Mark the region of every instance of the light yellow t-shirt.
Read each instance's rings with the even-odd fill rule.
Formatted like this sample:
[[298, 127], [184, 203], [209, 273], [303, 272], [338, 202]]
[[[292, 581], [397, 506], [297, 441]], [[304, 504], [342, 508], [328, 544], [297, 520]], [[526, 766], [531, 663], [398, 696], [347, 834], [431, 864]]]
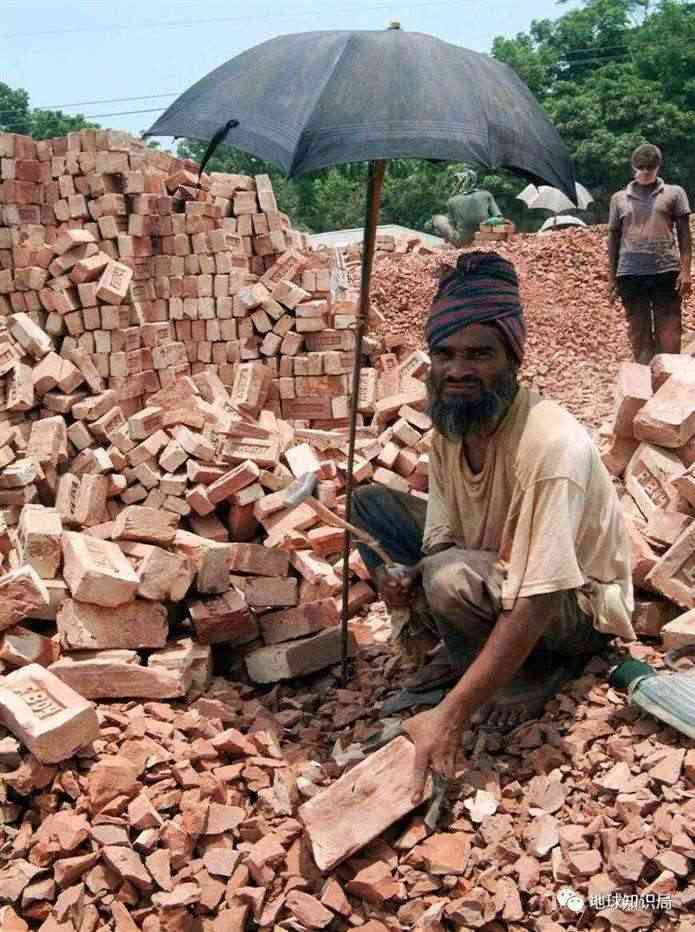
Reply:
[[435, 432], [430, 455], [430, 486], [423, 552], [441, 543], [455, 543], [466, 548], [496, 552], [502, 591], [502, 608], [511, 611], [517, 598], [577, 588], [580, 608], [592, 617], [597, 630], [631, 640], [635, 638], [631, 622], [634, 601], [632, 585], [630, 544], [613, 484], [588, 433], [568, 411], [522, 386], [509, 410], [489, 442], [480, 474], [471, 471], [460, 441], [454, 443]]

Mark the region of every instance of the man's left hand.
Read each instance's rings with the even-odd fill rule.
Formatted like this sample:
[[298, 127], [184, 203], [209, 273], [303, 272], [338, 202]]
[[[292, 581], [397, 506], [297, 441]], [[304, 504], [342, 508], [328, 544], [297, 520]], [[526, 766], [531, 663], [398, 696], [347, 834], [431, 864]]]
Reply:
[[461, 745], [463, 722], [453, 718], [445, 706], [441, 705], [416, 715], [403, 724], [403, 730], [411, 739], [415, 746], [415, 787], [412, 800], [417, 801], [421, 799], [428, 773], [431, 770], [450, 779], [454, 777], [456, 755]]
[[692, 289], [690, 273], [681, 272], [677, 278], [676, 287], [681, 297], [686, 297], [690, 294]]

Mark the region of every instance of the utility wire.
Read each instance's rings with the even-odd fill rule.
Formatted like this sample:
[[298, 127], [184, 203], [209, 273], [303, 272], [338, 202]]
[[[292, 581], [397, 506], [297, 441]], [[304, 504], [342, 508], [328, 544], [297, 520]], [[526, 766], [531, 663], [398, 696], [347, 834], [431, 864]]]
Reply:
[[[2, 39], [29, 38], [36, 36], [51, 36], [75, 33], [96, 32], [111, 32], [115, 30], [132, 30], [190, 27], [221, 23], [245, 21], [250, 19], [295, 18], [325, 14], [325, 8], [297, 11], [291, 13], [271, 12], [202, 19], [129, 24], [115, 23], [99, 27], [94, 26], [74, 27], [63, 29], [22, 32], [0, 35]], [[356, 6], [332, 9], [331, 13], [356, 13], [395, 9], [394, 2], [369, 6]], [[462, 0], [427, 0], [428, 2], [410, 3], [406, 9], [412, 9], [451, 5]], [[465, 0], [471, 4], [475, 0]]]
[[[81, 114], [73, 116], [80, 116], [86, 121], [110, 117], [125, 116], [150, 113], [162, 113], [161, 108], [144, 109], [97, 114]], [[21, 126], [19, 120], [14, 120], [14, 127]], [[13, 111], [8, 114], [16, 117], [16, 112]], [[30, 112], [27, 116], [29, 120], [34, 114]], [[4, 115], [0, 112], [0, 121], [1, 123]], [[3, 124], [5, 127], [12, 126], [12, 122], [8, 124]]]
[[111, 103], [136, 101], [180, 96], [178, 92], [174, 93], [158, 94], [153, 94], [138, 96], [103, 99], [65, 104], [53, 105], [38, 105], [32, 108], [38, 110], [49, 110], [53, 111], [82, 106], [87, 106]]

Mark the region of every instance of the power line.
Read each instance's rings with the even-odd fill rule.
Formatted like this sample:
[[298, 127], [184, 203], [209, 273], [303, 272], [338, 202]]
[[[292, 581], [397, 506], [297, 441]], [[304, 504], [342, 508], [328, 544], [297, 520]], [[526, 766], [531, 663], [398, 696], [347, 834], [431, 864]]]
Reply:
[[[108, 32], [114, 31], [188, 27], [230, 22], [237, 22], [251, 19], [294, 18], [319, 15], [325, 13], [325, 8], [288, 13], [276, 13], [272, 12], [203, 19], [131, 24], [117, 23], [99, 27], [94, 26], [74, 27], [63, 29], [16, 33], [0, 35], [3, 39], [28, 38], [39, 36], [50, 36], [79, 33]], [[394, 9], [393, 3], [332, 9], [331, 13], [359, 13]], [[427, 2], [411, 3], [406, 9], [412, 9], [453, 4], [457, 0], [427, 0]]]
[[[150, 109], [145, 109], [95, 114], [80, 114], [86, 121], [110, 117], [125, 116], [150, 113], [162, 113], [161, 108], [152, 108]], [[17, 113], [8, 111], [6, 115], [16, 116]], [[29, 118], [36, 114], [30, 113], [26, 115]], [[19, 122], [15, 121], [14, 126], [20, 126]], [[0, 111], [0, 121], [2, 121], [3, 115]], [[11, 124], [3, 124], [6, 126], [11, 126]]]
[[87, 106], [119, 102], [126, 102], [179, 96], [178, 92], [174, 93], [158, 94], [153, 94], [138, 96], [103, 99], [65, 104], [53, 105], [38, 105], [31, 109], [42, 110], [61, 110], [67, 108], [72, 108], [82, 106]]

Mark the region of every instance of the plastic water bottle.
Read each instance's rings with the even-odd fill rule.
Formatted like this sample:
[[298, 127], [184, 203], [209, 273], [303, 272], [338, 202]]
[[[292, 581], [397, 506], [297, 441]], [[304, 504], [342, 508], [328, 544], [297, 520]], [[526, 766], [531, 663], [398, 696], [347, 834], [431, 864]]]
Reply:
[[690, 737], [695, 739], [695, 670], [683, 672], [657, 672], [646, 663], [630, 658], [609, 671], [609, 683], [613, 688], [627, 690], [630, 701], [650, 714]]

